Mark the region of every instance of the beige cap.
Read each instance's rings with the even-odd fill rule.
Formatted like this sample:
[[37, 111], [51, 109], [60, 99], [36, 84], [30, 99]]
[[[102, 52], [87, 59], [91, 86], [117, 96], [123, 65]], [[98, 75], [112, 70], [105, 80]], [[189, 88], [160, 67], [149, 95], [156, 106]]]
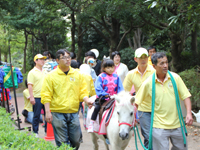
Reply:
[[147, 57], [148, 56], [148, 52], [145, 48], [139, 47], [141, 48], [136, 49], [135, 53], [135, 57], [140, 58], [144, 53]]

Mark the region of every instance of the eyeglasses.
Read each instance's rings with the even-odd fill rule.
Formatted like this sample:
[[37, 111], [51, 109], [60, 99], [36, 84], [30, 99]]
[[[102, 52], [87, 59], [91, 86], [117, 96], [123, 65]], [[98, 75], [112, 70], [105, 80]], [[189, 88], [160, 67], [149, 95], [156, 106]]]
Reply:
[[68, 56], [64, 56], [59, 59], [70, 59], [72, 57]]

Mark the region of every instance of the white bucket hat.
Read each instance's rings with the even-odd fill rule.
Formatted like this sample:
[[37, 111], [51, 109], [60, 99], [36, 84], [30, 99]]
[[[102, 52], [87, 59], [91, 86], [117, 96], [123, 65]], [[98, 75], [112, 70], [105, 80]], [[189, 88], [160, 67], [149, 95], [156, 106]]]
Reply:
[[96, 49], [92, 49], [89, 51], [92, 51], [95, 55], [97, 59], [99, 55], [99, 51]]

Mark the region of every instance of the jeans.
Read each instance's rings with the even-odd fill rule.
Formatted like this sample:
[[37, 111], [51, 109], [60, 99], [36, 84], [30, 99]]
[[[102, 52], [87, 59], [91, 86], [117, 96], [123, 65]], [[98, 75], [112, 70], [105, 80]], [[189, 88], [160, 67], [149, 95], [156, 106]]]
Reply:
[[[41, 111], [42, 107], [45, 113], [45, 109], [44, 106], [41, 102], [41, 98], [35, 98], [35, 105], [33, 105], [33, 111], [34, 113], [32, 126], [33, 130], [34, 133], [38, 133], [40, 119]], [[46, 133], [46, 128], [47, 126], [45, 121], [45, 123], [45, 131]]]
[[83, 109], [82, 102], [80, 102], [79, 107], [79, 111], [78, 112], [81, 110], [82, 115], [83, 113]]
[[80, 145], [80, 141], [79, 143], [81, 136], [80, 125], [79, 120], [78, 113], [61, 113], [51, 112], [53, 117], [52, 125], [53, 127], [55, 140], [56, 144], [58, 147], [61, 146], [62, 143], [66, 143], [70, 145], [72, 147], [78, 149]]
[[151, 122], [151, 112], [148, 112], [138, 111], [139, 123], [140, 123], [141, 131], [142, 134], [144, 138], [144, 145], [147, 149], [148, 147], [149, 141], [149, 137]]
[[[32, 124], [33, 120], [34, 112], [28, 112], [28, 117], [26, 119], [28, 122]], [[43, 122], [43, 119], [41, 114], [40, 117], [40, 122]]]

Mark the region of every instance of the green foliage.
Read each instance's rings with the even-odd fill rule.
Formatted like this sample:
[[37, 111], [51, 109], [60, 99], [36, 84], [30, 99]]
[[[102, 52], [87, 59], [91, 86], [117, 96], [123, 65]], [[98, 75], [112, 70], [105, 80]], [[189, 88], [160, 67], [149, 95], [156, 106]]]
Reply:
[[126, 64], [129, 69], [130, 70], [134, 69], [137, 65], [137, 64], [134, 60], [134, 50], [130, 48], [127, 48], [120, 50], [121, 56], [121, 62], [125, 64]]
[[13, 124], [15, 123], [11, 120], [10, 114], [6, 113], [6, 111], [4, 108], [0, 107], [0, 145], [0, 149], [7, 149], [12, 150], [16, 149], [25, 150], [37, 149], [38, 150], [44, 149], [44, 148], [48, 150], [57, 150], [55, 149], [64, 150], [72, 150], [74, 149], [68, 146], [69, 145], [64, 144], [60, 147], [59, 148], [54, 146], [52, 143], [48, 142], [43, 139], [39, 138], [35, 138], [34, 135], [28, 135], [28, 132], [21, 131], [17, 130], [16, 131]]
[[191, 99], [192, 103], [192, 107], [193, 109], [200, 108], [200, 102], [199, 104], [200, 98], [200, 72], [199, 74], [200, 70], [200, 67], [198, 66], [191, 69], [187, 70], [186, 70], [180, 73], [179, 74], [183, 80], [190, 92], [192, 96]]
[[[180, 62], [182, 65], [182, 70], [190, 69], [194, 67], [192, 66], [200, 65], [200, 64], [197, 58], [198, 58], [198, 56], [194, 56], [192, 52], [190, 51], [183, 51], [181, 54], [181, 58]], [[171, 53], [169, 52], [166, 53], [168, 60], [169, 63], [172, 59]]]

